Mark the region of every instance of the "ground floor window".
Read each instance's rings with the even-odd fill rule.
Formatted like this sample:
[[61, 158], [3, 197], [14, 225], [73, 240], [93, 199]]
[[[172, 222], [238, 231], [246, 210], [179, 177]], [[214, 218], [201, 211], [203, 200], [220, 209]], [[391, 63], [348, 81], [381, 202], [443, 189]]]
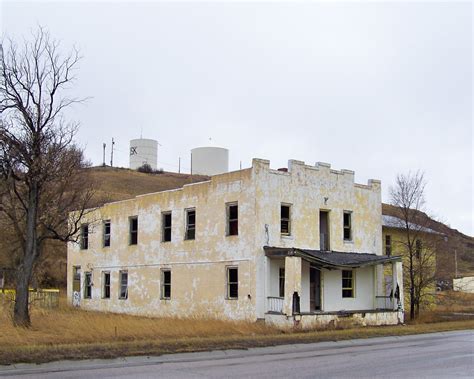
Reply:
[[119, 274], [119, 280], [120, 286], [119, 299], [127, 299], [128, 297], [128, 272], [126, 271], [120, 271]]
[[238, 297], [238, 268], [236, 267], [227, 267], [227, 298], [230, 299], [237, 299]]
[[353, 298], [355, 293], [354, 290], [354, 281], [355, 277], [354, 272], [353, 270], [342, 270], [342, 297], [345, 298]]
[[162, 270], [161, 273], [161, 298], [164, 299], [170, 299], [171, 297], [171, 270]]
[[103, 282], [102, 297], [105, 299], [109, 299], [110, 297], [110, 272], [103, 272]]
[[285, 268], [280, 267], [279, 272], [279, 297], [284, 297], [285, 287]]
[[87, 299], [91, 299], [92, 295], [92, 273], [90, 272], [86, 272], [84, 276], [85, 283], [84, 284], [84, 298]]

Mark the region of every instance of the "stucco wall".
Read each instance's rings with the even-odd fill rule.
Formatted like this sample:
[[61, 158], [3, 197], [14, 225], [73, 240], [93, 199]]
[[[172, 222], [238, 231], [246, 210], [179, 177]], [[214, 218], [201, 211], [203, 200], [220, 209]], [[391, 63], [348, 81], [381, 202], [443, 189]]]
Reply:
[[470, 277], [457, 278], [453, 279], [453, 290], [456, 291], [464, 292], [469, 293], [474, 293], [474, 277]]

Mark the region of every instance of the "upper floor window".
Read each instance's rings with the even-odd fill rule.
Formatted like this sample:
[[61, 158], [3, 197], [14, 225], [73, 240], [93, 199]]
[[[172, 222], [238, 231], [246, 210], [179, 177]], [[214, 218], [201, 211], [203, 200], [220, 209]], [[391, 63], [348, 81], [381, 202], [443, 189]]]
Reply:
[[187, 209], [186, 212], [186, 224], [185, 239], [190, 240], [194, 240], [195, 238], [196, 226], [196, 213], [195, 209]]
[[355, 278], [354, 271], [352, 270], [342, 270], [342, 297], [345, 298], [351, 298], [355, 297], [354, 294], [355, 293], [354, 288], [354, 282]]
[[290, 235], [291, 233], [291, 218], [290, 220], [291, 214], [291, 206], [288, 204], [281, 204], [281, 234], [284, 235]]
[[167, 269], [165, 269], [161, 271], [161, 298], [164, 299], [170, 299], [171, 297], [171, 270]]
[[111, 235], [111, 224], [110, 220], [105, 220], [103, 223], [103, 247], [110, 247]]
[[92, 295], [92, 273], [90, 272], [85, 272], [84, 277], [84, 298], [87, 299], [91, 299]]
[[238, 268], [236, 267], [227, 267], [227, 299], [238, 299]]
[[348, 211], [344, 211], [343, 216], [343, 234], [344, 240], [348, 241], [352, 240], [352, 212]]
[[84, 249], [88, 249], [89, 228], [89, 225], [87, 224], [83, 224], [80, 229], [80, 248], [86, 250]]
[[227, 213], [227, 235], [231, 236], [232, 235], [238, 235], [238, 204], [236, 203], [229, 203], [226, 205]]
[[120, 271], [119, 274], [119, 286], [120, 284], [119, 291], [119, 299], [128, 299], [128, 271]]
[[385, 238], [385, 253], [387, 256], [391, 256], [392, 252], [392, 244], [391, 235], [386, 235]]
[[419, 239], [418, 238], [415, 242], [415, 255], [417, 259], [419, 259], [421, 258], [422, 248], [422, 241]]
[[170, 212], [163, 212], [162, 215], [162, 240], [163, 242], [167, 242], [171, 241], [172, 233], [172, 213]]
[[129, 244], [132, 245], [136, 245], [138, 242], [138, 218], [139, 217], [135, 216], [129, 218]]

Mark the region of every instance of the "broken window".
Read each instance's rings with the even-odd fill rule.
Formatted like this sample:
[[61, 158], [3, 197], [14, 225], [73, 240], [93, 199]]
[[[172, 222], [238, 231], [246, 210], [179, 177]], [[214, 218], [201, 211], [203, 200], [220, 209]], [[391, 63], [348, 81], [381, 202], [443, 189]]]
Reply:
[[285, 268], [279, 268], [279, 297], [284, 297], [285, 287]]
[[387, 256], [391, 256], [392, 252], [392, 246], [391, 235], [386, 235], [385, 238], [385, 253]]
[[80, 248], [84, 250], [89, 248], [88, 247], [89, 228], [89, 224], [85, 224], [81, 226], [80, 231]]
[[353, 270], [342, 270], [342, 297], [345, 298], [350, 298], [354, 297], [354, 274]]
[[110, 220], [105, 220], [103, 223], [103, 247], [110, 247], [111, 235], [111, 224]]
[[164, 299], [170, 299], [171, 297], [171, 270], [166, 269], [168, 270], [162, 270], [161, 273], [161, 284], [162, 282], [161, 289], [161, 298]]
[[348, 211], [344, 211], [343, 218], [344, 240], [348, 241], [352, 240], [351, 221], [351, 217], [352, 213]]
[[418, 239], [417, 239], [415, 243], [415, 255], [417, 259], [419, 259], [421, 258], [422, 246], [422, 241]]
[[90, 272], [86, 272], [84, 278], [84, 298], [87, 299], [91, 299], [92, 295], [92, 273]]
[[196, 224], [196, 213], [195, 209], [190, 209], [186, 210], [186, 226], [185, 239], [190, 240], [194, 240], [195, 238]]
[[162, 240], [163, 242], [167, 242], [171, 241], [172, 231], [172, 213], [170, 212], [163, 212], [162, 215]]
[[138, 242], [138, 218], [139, 217], [135, 216], [129, 218], [129, 244], [132, 245], [136, 245]]
[[120, 286], [119, 299], [128, 299], [128, 272], [126, 271], [120, 271], [119, 274], [119, 280]]
[[238, 235], [238, 204], [236, 203], [228, 203], [227, 206], [227, 235], [231, 236], [232, 235]]
[[284, 235], [290, 235], [291, 233], [290, 206], [291, 208], [291, 206], [287, 204], [282, 204], [281, 207], [281, 234]]
[[102, 275], [103, 283], [102, 294], [102, 298], [107, 299], [111, 298], [110, 297], [110, 272], [103, 272]]
[[227, 298], [230, 299], [237, 299], [238, 297], [238, 268], [236, 267], [227, 267]]

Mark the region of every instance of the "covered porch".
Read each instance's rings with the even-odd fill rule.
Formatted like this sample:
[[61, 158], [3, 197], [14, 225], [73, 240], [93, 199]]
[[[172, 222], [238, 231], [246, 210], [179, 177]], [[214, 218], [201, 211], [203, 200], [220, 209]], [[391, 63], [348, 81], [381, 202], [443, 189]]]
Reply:
[[[362, 324], [373, 325], [395, 324], [403, 321], [403, 284], [401, 258], [360, 253], [327, 251], [292, 248], [270, 247], [266, 246], [264, 249], [266, 257], [266, 310], [265, 319], [273, 323], [286, 323], [301, 322], [305, 324], [325, 324], [342, 320], [354, 319]], [[388, 289], [384, 276], [384, 271], [391, 273], [392, 280]]]

